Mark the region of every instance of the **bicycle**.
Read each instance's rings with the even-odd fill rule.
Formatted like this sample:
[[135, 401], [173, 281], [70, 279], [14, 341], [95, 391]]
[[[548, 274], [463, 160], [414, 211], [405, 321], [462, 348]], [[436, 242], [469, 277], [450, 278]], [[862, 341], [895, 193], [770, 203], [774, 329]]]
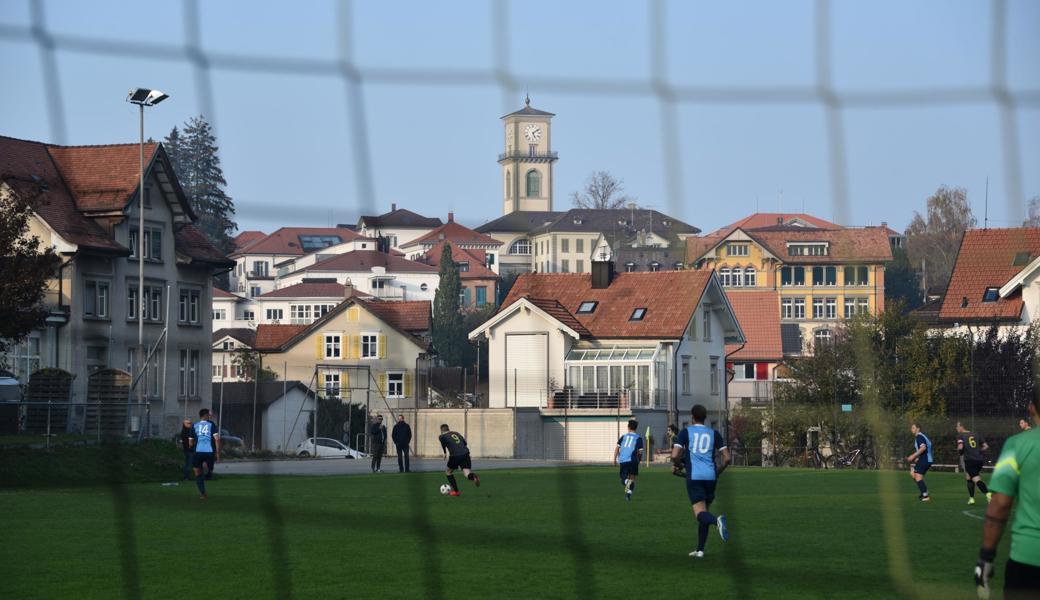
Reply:
[[858, 469], [878, 469], [877, 461], [872, 451], [868, 448], [864, 446], [860, 446], [850, 452], [840, 451], [836, 451], [834, 455], [835, 464], [835, 468], [842, 469], [848, 467], [854, 467]]
[[827, 456], [824, 456], [820, 450], [819, 446], [815, 446], [810, 449], [808, 459], [810, 466], [817, 469], [821, 468], [828, 469], [828, 464], [831, 457]]

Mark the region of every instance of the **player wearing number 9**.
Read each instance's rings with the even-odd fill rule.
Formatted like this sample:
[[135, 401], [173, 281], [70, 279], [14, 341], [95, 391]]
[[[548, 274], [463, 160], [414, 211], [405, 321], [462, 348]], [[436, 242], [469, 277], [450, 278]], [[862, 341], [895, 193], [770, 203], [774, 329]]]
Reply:
[[[687, 492], [694, 516], [698, 523], [698, 546], [689, 556], [697, 558], [703, 557], [705, 544], [710, 526], [715, 524], [723, 541], [728, 540], [728, 530], [725, 516], [716, 516], [708, 511], [715, 496], [717, 478], [730, 463], [730, 454], [722, 435], [705, 424], [708, 410], [702, 405], [698, 404], [693, 406], [691, 413], [693, 424], [682, 431], [675, 439], [672, 451], [672, 460], [677, 466], [684, 465], [687, 476], [686, 482]], [[722, 465], [716, 469], [715, 456], [717, 452], [722, 454]]]

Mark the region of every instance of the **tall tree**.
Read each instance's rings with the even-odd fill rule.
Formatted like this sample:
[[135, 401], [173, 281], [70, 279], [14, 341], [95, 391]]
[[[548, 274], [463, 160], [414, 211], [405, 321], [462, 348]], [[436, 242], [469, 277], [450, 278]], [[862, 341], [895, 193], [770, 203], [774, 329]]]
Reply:
[[1035, 196], [1030, 199], [1027, 210], [1027, 218], [1023, 223], [1023, 227], [1040, 227], [1040, 196]]
[[457, 264], [453, 261], [450, 244], [444, 243], [439, 270], [439, 284], [435, 294], [432, 324], [432, 332], [433, 344], [440, 358], [449, 366], [465, 366], [469, 345], [460, 308], [461, 281]]
[[604, 171], [595, 171], [587, 178], [583, 189], [572, 193], [572, 202], [575, 208], [594, 209], [614, 209], [623, 208], [629, 204], [635, 202], [635, 198], [625, 193], [623, 182]]
[[40, 201], [41, 191], [36, 183], [16, 180], [6, 180], [13, 193], [7, 194], [0, 193], [0, 270], [4, 281], [0, 288], [0, 358], [13, 345], [25, 338], [33, 329], [43, 325], [48, 313], [43, 302], [47, 285], [61, 261], [51, 247], [44, 247], [40, 238], [30, 233], [29, 221], [33, 211], [33, 203]]
[[893, 248], [893, 259], [885, 269], [885, 294], [888, 299], [901, 301], [907, 310], [911, 310], [921, 305], [923, 301], [923, 295], [921, 290], [918, 272], [910, 262], [906, 248]]
[[966, 230], [975, 226], [977, 222], [970, 209], [964, 188], [951, 188], [944, 185], [939, 187], [935, 193], [927, 199], [926, 217], [916, 212], [906, 231], [908, 255], [911, 263], [919, 272], [923, 285], [932, 286], [945, 286], [952, 272], [963, 234]]
[[225, 192], [226, 182], [221, 167], [217, 143], [210, 125], [202, 115], [189, 119], [184, 125], [182, 133], [175, 127], [163, 141], [182, 186], [198, 218], [196, 225], [222, 252], [229, 253], [234, 249], [231, 235], [237, 228], [234, 220], [235, 210], [233, 201]]

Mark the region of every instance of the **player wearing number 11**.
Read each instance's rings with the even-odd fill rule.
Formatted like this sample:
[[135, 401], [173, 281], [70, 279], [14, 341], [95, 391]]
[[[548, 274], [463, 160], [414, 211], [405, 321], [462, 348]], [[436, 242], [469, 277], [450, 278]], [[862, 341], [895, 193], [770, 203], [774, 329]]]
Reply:
[[[715, 497], [716, 485], [718, 477], [730, 462], [730, 454], [723, 438], [720, 433], [705, 425], [707, 410], [703, 405], [698, 404], [693, 406], [691, 413], [693, 424], [682, 431], [675, 439], [672, 451], [672, 461], [678, 465], [684, 463], [687, 475], [686, 484], [688, 496], [694, 516], [698, 523], [698, 543], [696, 549], [688, 554], [692, 557], [699, 558], [704, 556], [704, 548], [710, 526], [715, 524], [723, 541], [728, 540], [728, 530], [725, 516], [715, 516], [708, 510]], [[722, 453], [722, 465], [716, 469], [715, 454]]]

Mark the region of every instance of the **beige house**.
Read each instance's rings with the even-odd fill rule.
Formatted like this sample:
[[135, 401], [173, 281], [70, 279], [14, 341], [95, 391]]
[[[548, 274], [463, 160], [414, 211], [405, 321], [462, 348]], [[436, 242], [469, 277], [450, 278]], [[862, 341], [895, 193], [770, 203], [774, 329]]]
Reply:
[[[343, 301], [319, 319], [308, 325], [274, 324], [258, 324], [252, 348], [260, 354], [262, 365], [275, 371], [280, 378], [302, 381], [322, 397], [336, 397], [348, 402], [370, 405], [373, 410], [417, 407], [416, 373], [420, 358], [425, 358], [428, 351], [431, 308], [428, 301], [394, 301], [365, 300], [355, 297]], [[232, 364], [232, 350], [242, 347], [241, 335], [230, 340], [226, 332], [219, 332], [222, 338], [213, 340], [214, 364]]]

